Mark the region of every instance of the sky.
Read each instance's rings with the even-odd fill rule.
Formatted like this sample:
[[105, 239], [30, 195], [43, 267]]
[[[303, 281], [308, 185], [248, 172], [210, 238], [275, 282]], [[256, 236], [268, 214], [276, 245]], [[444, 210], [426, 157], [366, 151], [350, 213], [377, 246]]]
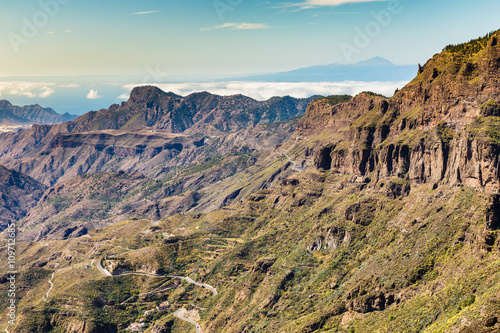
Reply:
[[[464, 42], [500, 28], [497, 16], [500, 11], [500, 2], [496, 0], [275, 0], [270, 1], [224, 0], [0, 0], [0, 96], [16, 103], [39, 104], [53, 107], [60, 112], [68, 111], [78, 113], [106, 107], [125, 98], [131, 84], [152, 83], [206, 83], [216, 79], [236, 77], [243, 75], [278, 72], [316, 65], [335, 63], [352, 63], [378, 56], [388, 59], [398, 65], [424, 63], [447, 44]], [[258, 95], [260, 87], [247, 91], [243, 87], [241, 92]], [[275, 89], [279, 93], [287, 93], [288, 89]], [[196, 90], [194, 85], [184, 91]], [[295, 86], [289, 91], [298, 91]]]

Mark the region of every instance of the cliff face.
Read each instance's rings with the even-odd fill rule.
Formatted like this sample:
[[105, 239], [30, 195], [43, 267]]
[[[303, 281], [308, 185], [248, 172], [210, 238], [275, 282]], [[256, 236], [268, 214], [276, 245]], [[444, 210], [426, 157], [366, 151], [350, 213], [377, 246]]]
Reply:
[[498, 157], [500, 150], [500, 141], [497, 134], [500, 127], [500, 50], [498, 43], [500, 33], [496, 32], [491, 36], [446, 50], [430, 60], [421, 68], [416, 78], [390, 99], [367, 93], [360, 94], [347, 103], [332, 106], [324, 100], [312, 102], [298, 127], [297, 138], [314, 143], [315, 149], [314, 165], [319, 168], [327, 169], [342, 173], [379, 178], [395, 176], [408, 179], [415, 183], [441, 183], [462, 184], [482, 189], [490, 193], [496, 193], [500, 188], [500, 171]]

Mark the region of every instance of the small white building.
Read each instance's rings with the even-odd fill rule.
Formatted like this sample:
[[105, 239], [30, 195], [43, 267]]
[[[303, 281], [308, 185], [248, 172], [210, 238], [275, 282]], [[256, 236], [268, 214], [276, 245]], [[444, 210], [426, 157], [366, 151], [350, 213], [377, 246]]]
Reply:
[[162, 311], [168, 308], [169, 304], [169, 302], [167, 301], [162, 302], [159, 306], [156, 307], [157, 310]]

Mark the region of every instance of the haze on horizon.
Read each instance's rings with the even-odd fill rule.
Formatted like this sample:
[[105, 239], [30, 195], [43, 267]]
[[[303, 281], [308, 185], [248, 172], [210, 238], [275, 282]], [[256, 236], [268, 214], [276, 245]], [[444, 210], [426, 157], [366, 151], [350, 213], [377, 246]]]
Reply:
[[448, 44], [463, 42], [499, 28], [495, 14], [500, 10], [500, 3], [493, 0], [470, 1], [466, 0], [433, 2], [429, 0], [291, 0], [251, 1], [247, 0], [171, 1], [90, 0], [83, 2], [71, 0], [40, 0], [24, 2], [1, 0], [2, 8], [0, 15], [0, 46], [3, 50], [0, 65], [0, 99], [8, 99], [17, 104], [38, 104], [53, 107], [58, 111], [79, 113], [108, 106], [112, 102], [119, 102], [129, 84], [138, 83], [208, 82], [217, 79], [291, 70], [303, 67], [336, 63], [352, 63], [378, 56], [388, 59], [398, 65], [423, 63]]

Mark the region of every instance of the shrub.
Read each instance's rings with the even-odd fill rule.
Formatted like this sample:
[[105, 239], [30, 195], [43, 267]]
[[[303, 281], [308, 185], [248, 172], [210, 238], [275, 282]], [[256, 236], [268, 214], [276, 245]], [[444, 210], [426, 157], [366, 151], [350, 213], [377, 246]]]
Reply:
[[475, 39], [468, 41], [470, 42], [455, 45], [451, 44], [446, 46], [442, 51], [452, 52], [450, 53], [464, 52], [468, 54], [473, 54], [477, 53], [486, 47], [488, 40], [499, 30], [493, 31], [482, 37]]

